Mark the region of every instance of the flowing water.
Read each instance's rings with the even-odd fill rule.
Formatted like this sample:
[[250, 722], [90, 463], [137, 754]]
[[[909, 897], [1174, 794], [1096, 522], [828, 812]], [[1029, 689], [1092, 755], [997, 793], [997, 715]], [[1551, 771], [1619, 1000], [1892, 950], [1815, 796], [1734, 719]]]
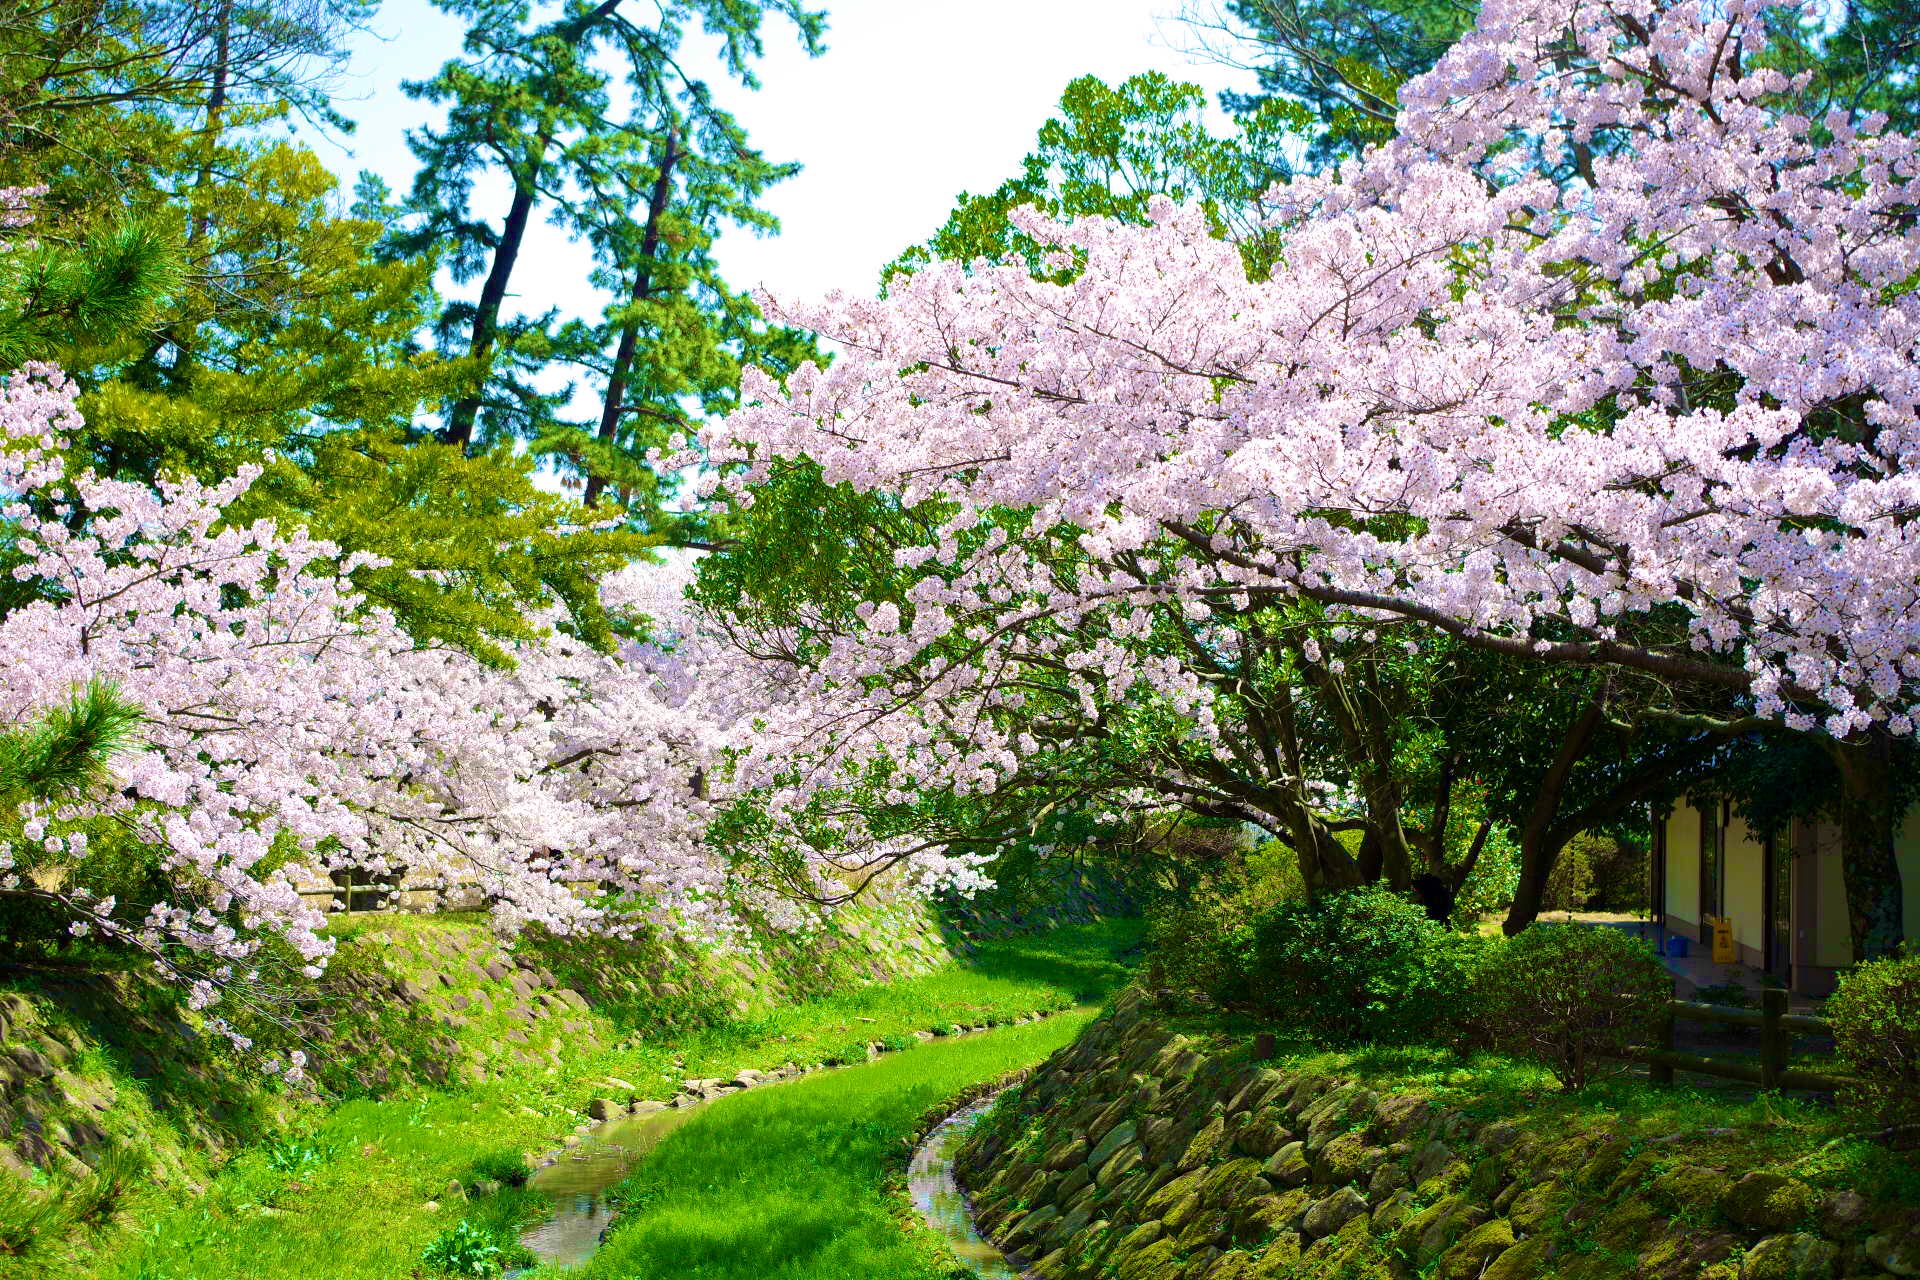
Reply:
[[[553, 1204], [552, 1216], [522, 1234], [521, 1241], [543, 1265], [570, 1267], [583, 1263], [594, 1253], [616, 1212], [606, 1197], [638, 1160], [709, 1104], [698, 1103], [645, 1114], [619, 1117], [592, 1128], [579, 1146], [563, 1151], [555, 1163], [533, 1173], [527, 1187], [548, 1197]], [[951, 1171], [953, 1159], [973, 1122], [989, 1107], [997, 1094], [960, 1108], [931, 1131], [914, 1155], [909, 1172], [911, 1197], [930, 1226], [940, 1233], [973, 1274], [985, 1280], [1022, 1280], [1027, 1274], [975, 1230], [971, 1211]]]
[[593, 1254], [614, 1214], [605, 1194], [622, 1181], [634, 1163], [706, 1105], [696, 1104], [642, 1115], [620, 1117], [595, 1127], [579, 1146], [562, 1153], [557, 1162], [533, 1173], [527, 1186], [553, 1201], [553, 1216], [522, 1234], [521, 1241], [544, 1265], [577, 1266]]
[[1014, 1261], [978, 1233], [970, 1207], [953, 1173], [954, 1158], [973, 1124], [994, 1102], [991, 1096], [959, 1109], [934, 1128], [916, 1151], [909, 1168], [909, 1191], [925, 1222], [944, 1237], [949, 1246], [973, 1274], [987, 1280], [1020, 1280], [1025, 1274]]

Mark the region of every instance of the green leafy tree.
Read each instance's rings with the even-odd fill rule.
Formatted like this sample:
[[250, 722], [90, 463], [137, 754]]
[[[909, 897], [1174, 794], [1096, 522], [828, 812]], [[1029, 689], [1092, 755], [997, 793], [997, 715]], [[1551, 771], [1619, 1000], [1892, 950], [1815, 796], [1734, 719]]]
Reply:
[[1191, 8], [1187, 19], [1221, 58], [1256, 70], [1258, 87], [1253, 93], [1224, 92], [1221, 103], [1232, 113], [1246, 115], [1266, 110], [1276, 101], [1300, 104], [1319, 126], [1305, 155], [1310, 164], [1320, 168], [1392, 136], [1400, 85], [1431, 68], [1442, 52], [1471, 26], [1478, 5], [1459, 0], [1230, 0], [1224, 10]]
[[[709, 106], [685, 120], [669, 109], [664, 137], [642, 157], [623, 147], [611, 147], [597, 163], [583, 160], [583, 174], [596, 196], [577, 210], [579, 229], [602, 263], [592, 280], [615, 299], [598, 325], [575, 320], [563, 330], [562, 344], [604, 387], [597, 419], [582, 423], [556, 421], [537, 436], [532, 446], [582, 482], [586, 506], [625, 511], [636, 525], [659, 532], [682, 546], [699, 544], [701, 524], [696, 516], [668, 514], [668, 490], [648, 455], [692, 434], [701, 419], [726, 412], [735, 405], [743, 362], [780, 372], [816, 354], [809, 336], [763, 322], [756, 304], [727, 284], [711, 252], [719, 231], [728, 224], [772, 234], [778, 223], [755, 203], [769, 185], [794, 173], [798, 165], [772, 165], [751, 148], [735, 119]], [[636, 192], [645, 193], [644, 218], [627, 215], [627, 200]]]
[[529, 633], [528, 609], [558, 603], [581, 635], [608, 638], [592, 577], [646, 549], [645, 537], [585, 527], [574, 504], [536, 485], [534, 461], [502, 449], [469, 457], [415, 426], [424, 410], [446, 398], [456, 369], [417, 341], [437, 308], [433, 255], [393, 255], [386, 242], [396, 210], [377, 185], [364, 185], [350, 205], [314, 152], [273, 134], [291, 113], [321, 111], [324, 71], [337, 60], [336, 38], [366, 12], [363, 5], [300, 4], [253, 9], [91, 2], [62, 5], [0, 29], [9, 53], [0, 72], [2, 183], [37, 191], [22, 203], [31, 239], [0, 258], [0, 359], [55, 361], [80, 383], [86, 426], [71, 442], [100, 473], [144, 481], [179, 472], [215, 479], [252, 464], [268, 470], [233, 515], [286, 520], [385, 562], [355, 571], [368, 596], [392, 608], [423, 643], [460, 645], [498, 663]]
[[[480, 285], [476, 298], [447, 300], [432, 321], [436, 347], [457, 359], [459, 380], [446, 399], [441, 439], [465, 449], [518, 438], [530, 441], [583, 481], [595, 506], [610, 484], [640, 525], [663, 524], [661, 482], [642, 466], [648, 449], [662, 445], [694, 415], [728, 404], [745, 356], [780, 362], [787, 335], [764, 333], [753, 305], [724, 285], [709, 253], [714, 236], [728, 223], [772, 231], [774, 223], [756, 204], [766, 188], [795, 169], [770, 163], [747, 146], [743, 130], [679, 64], [678, 54], [692, 24], [719, 41], [726, 72], [750, 87], [768, 14], [790, 19], [809, 52], [818, 52], [825, 20], [793, 0], [675, 0], [644, 20], [630, 15], [618, 0], [567, 3], [549, 17], [515, 0], [440, 0], [443, 8], [468, 22], [464, 55], [407, 91], [446, 110], [446, 121], [410, 138], [421, 165], [406, 204], [410, 225], [392, 243], [402, 253], [438, 252], [458, 283]], [[530, 229], [541, 215], [586, 241], [595, 254], [597, 283], [614, 297], [601, 323], [565, 322], [556, 310], [516, 315], [507, 306]], [[604, 389], [601, 411], [586, 423], [565, 418], [574, 388], [560, 378], [583, 367], [599, 375]], [[490, 173], [505, 176], [512, 194], [497, 219], [475, 206], [475, 184]]]
[[1219, 235], [1232, 237], [1246, 248], [1251, 269], [1271, 247], [1257, 225], [1257, 199], [1268, 188], [1291, 174], [1283, 154], [1310, 119], [1304, 109], [1276, 98], [1253, 105], [1238, 118], [1236, 131], [1224, 137], [1211, 132], [1204, 121], [1205, 95], [1201, 87], [1149, 71], [1112, 86], [1091, 75], [1070, 82], [1059, 103], [1060, 114], [1041, 126], [1035, 150], [1023, 160], [1020, 173], [986, 195], [961, 194], [946, 224], [923, 245], [906, 250], [884, 273], [910, 269], [936, 258], [963, 262], [1019, 255], [1039, 274], [1048, 246], [1037, 244], [1009, 220], [1013, 210], [1029, 204], [1057, 218], [1104, 217], [1143, 224], [1155, 196], [1203, 204]]

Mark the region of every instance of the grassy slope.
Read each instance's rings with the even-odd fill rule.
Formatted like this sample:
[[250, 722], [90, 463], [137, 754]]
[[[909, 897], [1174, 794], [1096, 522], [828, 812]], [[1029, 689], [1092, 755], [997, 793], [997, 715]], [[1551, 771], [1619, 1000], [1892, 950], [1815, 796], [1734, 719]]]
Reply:
[[932, 1248], [900, 1228], [887, 1175], [896, 1172], [917, 1119], [968, 1085], [1030, 1064], [1070, 1041], [1092, 1016], [1089, 1010], [966, 1039], [935, 1042], [874, 1063], [724, 1100], [669, 1137], [622, 1186], [619, 1197], [628, 1204], [607, 1243], [580, 1274], [587, 1280], [935, 1280], [952, 1274]]
[[[264, 1147], [244, 1153], [226, 1167], [201, 1199], [179, 1207], [145, 1206], [146, 1226], [54, 1264], [51, 1274], [95, 1280], [308, 1279], [320, 1265], [330, 1280], [385, 1280], [408, 1274], [428, 1240], [462, 1216], [507, 1219], [524, 1208], [509, 1194], [485, 1205], [426, 1207], [482, 1155], [545, 1149], [571, 1130], [597, 1081], [611, 1074], [633, 1083], [644, 1096], [666, 1097], [683, 1076], [727, 1076], [742, 1068], [835, 1060], [851, 1046], [953, 1023], [1006, 1022], [1019, 1014], [1097, 999], [1118, 985], [1127, 972], [1115, 957], [1139, 938], [1134, 922], [1067, 927], [1045, 936], [984, 944], [971, 964], [785, 1008], [687, 1036], [597, 1052], [569, 1061], [565, 1072], [527, 1074], [451, 1092], [347, 1103], [334, 1110], [297, 1146]], [[1059, 1021], [1011, 1033], [1043, 1035]], [[303, 1152], [319, 1158], [295, 1169]]]
[[[1627, 1138], [1634, 1152], [1661, 1152], [1662, 1166], [1684, 1163], [1778, 1170], [1825, 1189], [1851, 1189], [1877, 1200], [1920, 1204], [1920, 1153], [1895, 1151], [1871, 1138], [1868, 1126], [1818, 1095], [1758, 1092], [1751, 1087], [1684, 1073], [1674, 1088], [1649, 1085], [1642, 1069], [1626, 1068], [1577, 1092], [1562, 1091], [1544, 1067], [1491, 1053], [1459, 1054], [1438, 1046], [1364, 1046], [1337, 1050], [1281, 1039], [1275, 1066], [1364, 1080], [1374, 1090], [1418, 1093], [1483, 1121], [1513, 1118], [1537, 1135], [1583, 1142], [1600, 1132]], [[1257, 1024], [1242, 1017], [1168, 1018], [1168, 1025], [1246, 1052]]]

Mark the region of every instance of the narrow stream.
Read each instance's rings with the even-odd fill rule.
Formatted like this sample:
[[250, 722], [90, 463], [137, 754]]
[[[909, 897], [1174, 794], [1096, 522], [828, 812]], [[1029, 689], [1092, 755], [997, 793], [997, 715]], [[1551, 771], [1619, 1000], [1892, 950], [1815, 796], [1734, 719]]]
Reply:
[[983, 1280], [1021, 1280], [1027, 1273], [1018, 1268], [1018, 1260], [1009, 1257], [979, 1234], [969, 1205], [953, 1174], [954, 1159], [974, 1122], [992, 1105], [997, 1093], [962, 1107], [936, 1126], [917, 1149], [909, 1167], [909, 1188], [912, 1199], [929, 1226], [941, 1234], [967, 1268]]
[[707, 1105], [702, 1103], [613, 1119], [594, 1128], [580, 1146], [563, 1152], [557, 1162], [535, 1172], [528, 1181], [529, 1188], [552, 1199], [553, 1216], [524, 1232], [520, 1240], [543, 1264], [570, 1267], [585, 1262], [594, 1252], [614, 1214], [605, 1194], [623, 1180], [634, 1163]]
[[[711, 1103], [702, 1102], [609, 1120], [591, 1129], [579, 1146], [563, 1151], [555, 1163], [535, 1171], [526, 1185], [552, 1201], [553, 1215], [522, 1233], [520, 1241], [545, 1266], [572, 1267], [583, 1263], [594, 1254], [616, 1213], [606, 1195], [624, 1179], [634, 1164]], [[923, 1217], [947, 1242], [969, 1270], [983, 1280], [1025, 1280], [1027, 1273], [976, 1231], [970, 1209], [951, 1169], [955, 1155], [974, 1121], [990, 1107], [997, 1093], [960, 1108], [934, 1128], [916, 1151], [909, 1168], [910, 1192]], [[507, 1280], [528, 1273], [524, 1269], [508, 1273]]]

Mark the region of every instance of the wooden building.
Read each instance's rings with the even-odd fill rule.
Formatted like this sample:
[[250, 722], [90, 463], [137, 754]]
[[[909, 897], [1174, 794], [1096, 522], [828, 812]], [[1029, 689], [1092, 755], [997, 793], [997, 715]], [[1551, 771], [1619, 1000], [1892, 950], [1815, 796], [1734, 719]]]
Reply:
[[[1730, 921], [1739, 965], [1778, 978], [1796, 992], [1825, 995], [1853, 960], [1837, 827], [1831, 819], [1794, 820], [1782, 835], [1756, 836], [1723, 798], [1689, 795], [1655, 824], [1652, 869], [1654, 917], [1669, 936], [1687, 937], [1694, 947], [1710, 951], [1713, 916]], [[1904, 922], [1908, 938], [1920, 938], [1920, 806], [1909, 811], [1895, 841], [1904, 890]]]

